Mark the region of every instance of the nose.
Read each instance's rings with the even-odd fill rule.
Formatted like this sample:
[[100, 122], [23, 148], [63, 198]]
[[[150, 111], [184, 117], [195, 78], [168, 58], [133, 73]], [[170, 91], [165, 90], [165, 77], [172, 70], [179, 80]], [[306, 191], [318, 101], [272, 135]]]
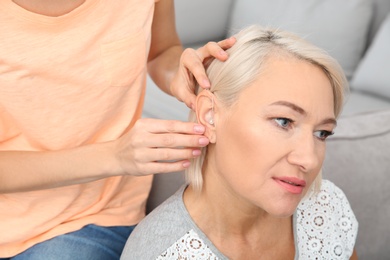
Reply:
[[318, 142], [312, 134], [303, 134], [293, 142], [291, 150], [287, 157], [287, 159], [290, 164], [296, 165], [304, 172], [309, 172], [314, 169], [319, 168], [324, 156], [325, 146], [320, 147], [315, 143]]

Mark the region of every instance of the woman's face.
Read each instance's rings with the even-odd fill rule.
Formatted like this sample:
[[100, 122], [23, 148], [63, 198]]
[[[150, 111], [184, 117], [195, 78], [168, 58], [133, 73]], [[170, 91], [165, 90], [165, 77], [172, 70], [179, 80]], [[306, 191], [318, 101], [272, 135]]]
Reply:
[[291, 216], [320, 171], [325, 153], [325, 139], [333, 130], [335, 126], [335, 118], [333, 106], [333, 94], [330, 82], [321, 69], [305, 61], [301, 61], [291, 58], [271, 58], [265, 65], [264, 71], [254, 83], [241, 92], [237, 103], [226, 112], [223, 108], [216, 111], [216, 145], [210, 151], [209, 165], [217, 178], [217, 185], [222, 185], [225, 191], [239, 201], [241, 205], [253, 206], [264, 210], [272, 215], [282, 217]]

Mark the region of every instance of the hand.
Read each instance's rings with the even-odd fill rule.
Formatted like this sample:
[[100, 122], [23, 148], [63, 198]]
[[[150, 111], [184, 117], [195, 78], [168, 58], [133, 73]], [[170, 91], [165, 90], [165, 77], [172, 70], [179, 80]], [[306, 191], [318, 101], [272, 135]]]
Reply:
[[199, 147], [203, 147], [210, 143], [208, 139], [202, 135], [204, 132], [204, 126], [194, 123], [170, 120], [150, 119], [140, 119], [129, 132], [116, 141], [114, 153], [121, 168], [121, 174], [125, 173], [136, 176], [180, 171], [188, 167], [190, 163], [188, 159], [200, 156], [200, 151]]
[[217, 42], [210, 42], [196, 50], [188, 48], [182, 53], [180, 60], [179, 68], [172, 81], [170, 88], [171, 93], [180, 101], [184, 102], [188, 107], [194, 110], [196, 97], [194, 92], [196, 83], [197, 81], [201, 88], [209, 88], [211, 85], [206, 74], [205, 66], [210, 59], [217, 58], [218, 60], [225, 61], [228, 57], [227, 52], [223, 51], [233, 46], [236, 41], [235, 37], [233, 37]]

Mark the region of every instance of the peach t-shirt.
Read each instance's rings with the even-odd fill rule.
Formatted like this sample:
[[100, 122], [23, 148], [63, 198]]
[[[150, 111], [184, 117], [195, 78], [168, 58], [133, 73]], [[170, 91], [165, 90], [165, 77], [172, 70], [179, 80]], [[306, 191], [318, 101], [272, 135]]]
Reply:
[[[150, 45], [151, 29], [155, 0], [86, 0], [84, 4], [67, 14], [57, 17], [49, 17], [30, 12], [20, 7], [9, 0], [0, 1], [0, 97], [0, 150], [21, 150], [36, 151], [59, 150], [116, 139], [129, 129], [141, 115], [146, 85], [146, 63]], [[89, 223], [107, 226], [136, 224], [144, 216], [145, 202], [151, 186], [152, 177], [115, 177], [84, 184], [39, 191], [5, 194], [0, 194], [0, 257], [12, 256], [37, 243], [61, 234], [77, 230]]]

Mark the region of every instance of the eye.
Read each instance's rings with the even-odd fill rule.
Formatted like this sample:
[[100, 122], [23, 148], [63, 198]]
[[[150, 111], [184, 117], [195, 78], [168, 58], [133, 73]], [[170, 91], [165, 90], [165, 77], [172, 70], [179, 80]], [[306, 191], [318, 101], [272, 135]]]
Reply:
[[274, 120], [280, 127], [284, 129], [288, 129], [290, 126], [294, 121], [290, 119], [286, 118], [275, 118]]
[[316, 137], [322, 141], [325, 141], [326, 138], [334, 134], [334, 132], [323, 130], [319, 131], [316, 131], [314, 134]]

